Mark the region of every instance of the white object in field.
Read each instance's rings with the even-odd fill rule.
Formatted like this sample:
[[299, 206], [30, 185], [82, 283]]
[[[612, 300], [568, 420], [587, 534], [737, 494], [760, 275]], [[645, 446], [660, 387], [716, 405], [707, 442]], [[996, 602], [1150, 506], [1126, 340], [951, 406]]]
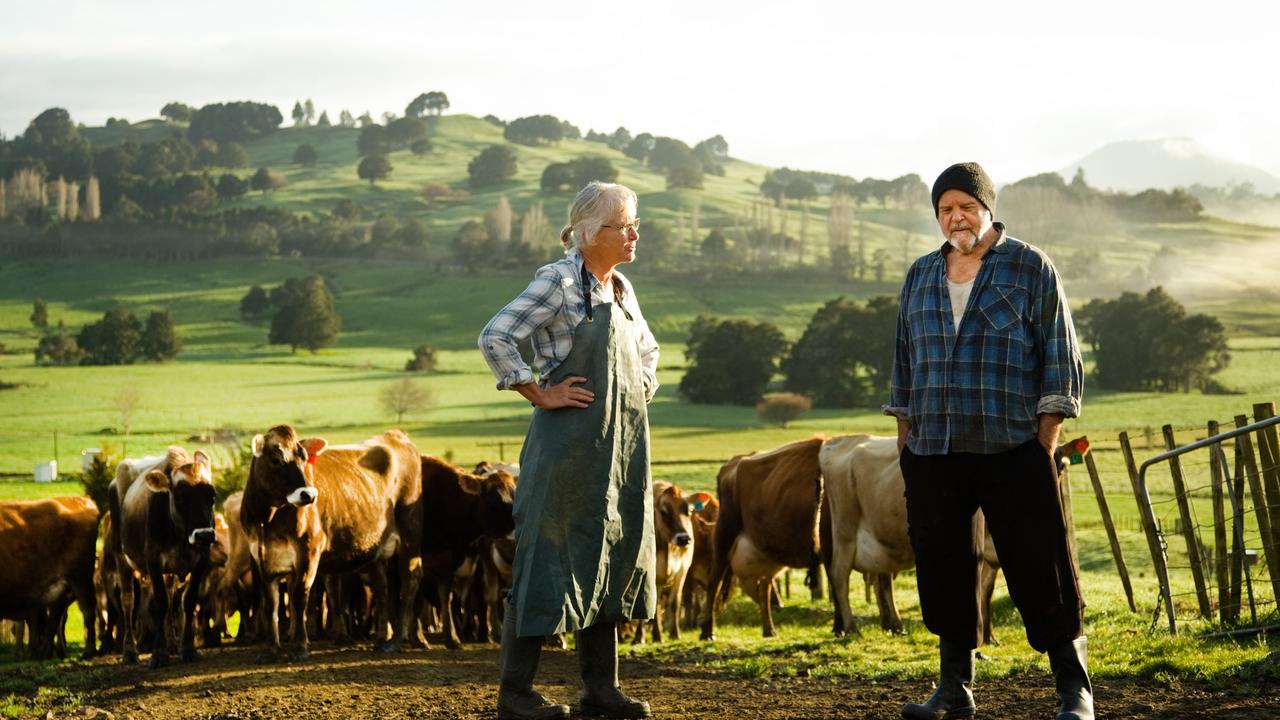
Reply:
[[57, 476], [57, 460], [50, 460], [50, 461], [36, 465], [34, 469], [34, 481], [40, 483], [46, 483], [54, 481]]
[[82, 472], [87, 472], [90, 468], [95, 457], [102, 453], [101, 448], [86, 448], [81, 452], [82, 460]]

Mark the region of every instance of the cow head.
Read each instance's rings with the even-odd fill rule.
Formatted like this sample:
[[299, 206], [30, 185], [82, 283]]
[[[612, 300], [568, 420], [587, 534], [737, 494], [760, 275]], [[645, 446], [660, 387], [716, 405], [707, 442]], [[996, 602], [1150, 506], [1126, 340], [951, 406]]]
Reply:
[[253, 459], [250, 470], [250, 479], [274, 505], [286, 503], [299, 507], [314, 503], [319, 493], [312, 482], [309, 465], [323, 452], [328, 443], [322, 438], [299, 439], [292, 426], [282, 425], [273, 428], [265, 434], [256, 435], [252, 440]]
[[688, 547], [693, 540], [693, 527], [690, 515], [690, 505], [679, 487], [675, 485], [660, 482], [655, 484], [654, 502], [655, 506], [655, 521], [656, 539], [659, 544], [668, 544], [683, 548]]
[[[493, 538], [505, 537], [514, 530], [513, 505], [516, 479], [504, 469], [497, 469], [485, 461], [476, 467], [477, 472], [473, 473], [458, 472], [457, 476], [459, 487], [467, 494], [479, 496], [479, 518], [484, 534]], [[427, 472], [424, 459], [424, 473]], [[500, 463], [498, 468], [504, 467]]]
[[163, 470], [152, 470], [145, 475], [144, 480], [151, 490], [168, 494], [170, 520], [185, 540], [190, 545], [207, 546], [215, 541], [214, 516], [214, 507], [216, 495], [212, 482], [210, 461], [208, 455], [202, 451], [197, 451], [190, 462], [172, 469], [171, 475], [167, 475]]

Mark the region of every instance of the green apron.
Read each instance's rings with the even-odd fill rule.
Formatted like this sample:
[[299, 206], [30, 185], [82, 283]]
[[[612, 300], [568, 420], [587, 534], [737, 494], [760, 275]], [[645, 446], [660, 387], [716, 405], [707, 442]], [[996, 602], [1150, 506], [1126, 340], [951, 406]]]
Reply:
[[514, 501], [516, 551], [513, 568], [513, 595], [518, 637], [537, 636], [573, 631], [599, 623], [654, 618], [656, 602], [654, 534], [647, 412], [639, 351], [640, 328], [615, 302], [594, 307], [594, 319], [585, 319], [576, 327], [572, 349], [565, 361], [549, 374], [550, 385], [575, 375], [588, 378], [581, 386], [595, 393], [588, 408], [535, 409], [520, 457], [521, 470]]

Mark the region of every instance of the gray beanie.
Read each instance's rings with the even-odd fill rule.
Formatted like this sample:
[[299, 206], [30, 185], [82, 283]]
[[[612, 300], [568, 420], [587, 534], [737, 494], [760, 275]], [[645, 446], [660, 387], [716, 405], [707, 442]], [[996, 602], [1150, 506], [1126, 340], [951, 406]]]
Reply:
[[939, 175], [932, 188], [931, 198], [935, 217], [938, 215], [939, 201], [942, 194], [950, 189], [958, 189], [972, 196], [980, 202], [994, 215], [996, 204], [996, 195], [994, 186], [990, 178], [979, 164], [971, 163], [958, 163], [949, 167]]

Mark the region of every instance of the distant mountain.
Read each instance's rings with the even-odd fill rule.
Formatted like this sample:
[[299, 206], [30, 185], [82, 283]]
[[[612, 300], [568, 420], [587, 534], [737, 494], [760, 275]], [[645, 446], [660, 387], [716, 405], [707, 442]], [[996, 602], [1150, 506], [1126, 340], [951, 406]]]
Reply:
[[1108, 144], [1060, 171], [1069, 182], [1078, 168], [1083, 168], [1088, 185], [1099, 188], [1127, 191], [1135, 191], [1150, 188], [1168, 189], [1196, 184], [1217, 187], [1248, 182], [1253, 184], [1256, 191], [1268, 195], [1280, 192], [1280, 178], [1254, 166], [1229, 161], [1216, 156], [1193, 140], [1186, 138], [1170, 138], [1148, 141], [1125, 141]]

